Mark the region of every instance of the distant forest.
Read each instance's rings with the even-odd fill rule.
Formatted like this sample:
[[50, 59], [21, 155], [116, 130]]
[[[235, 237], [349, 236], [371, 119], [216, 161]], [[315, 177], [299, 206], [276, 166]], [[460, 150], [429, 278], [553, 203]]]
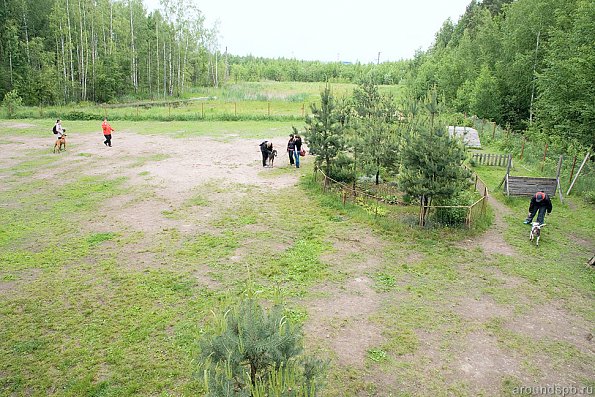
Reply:
[[[413, 59], [375, 64], [350, 64], [235, 56], [218, 50], [217, 31], [204, 25], [204, 14], [189, 0], [162, 0], [160, 9], [149, 13], [140, 0], [2, 0], [0, 11], [0, 99], [10, 92], [18, 95], [26, 105], [45, 105], [87, 101], [98, 103], [143, 98], [163, 98], [180, 96], [194, 87], [219, 86], [240, 81], [319, 81], [360, 83], [364, 78], [379, 85], [404, 84], [411, 96], [421, 98], [434, 86], [441, 95], [443, 102], [453, 110], [489, 119], [518, 130], [537, 127], [572, 144], [595, 147], [595, 3], [591, 0], [496, 0], [472, 1], [459, 21], [446, 20], [429, 49], [417, 52]], [[403, 39], [395, 37], [395, 47]]]

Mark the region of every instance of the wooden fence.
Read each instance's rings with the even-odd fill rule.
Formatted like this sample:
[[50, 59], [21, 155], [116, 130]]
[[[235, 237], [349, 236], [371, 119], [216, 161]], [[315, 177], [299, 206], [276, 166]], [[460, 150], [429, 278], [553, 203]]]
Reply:
[[488, 197], [489, 197], [489, 191], [487, 185], [478, 175], [474, 173], [465, 166], [464, 168], [468, 169], [471, 173], [474, 186], [474, 190], [481, 194], [480, 198], [470, 205], [466, 206], [462, 205], [454, 206], [420, 206], [420, 226], [423, 226], [423, 220], [421, 214], [424, 210], [429, 214], [439, 209], [460, 210], [465, 212], [465, 219], [464, 223], [466, 227], [470, 228], [476, 221], [486, 213]]
[[508, 160], [509, 154], [501, 154], [479, 153], [473, 153], [472, 159], [475, 163], [479, 165], [498, 166], [506, 166]]
[[[379, 189], [385, 196], [380, 196], [372, 194], [360, 188], [354, 184], [348, 184], [337, 181], [328, 176], [321, 170], [315, 167], [314, 172], [314, 179], [318, 182], [318, 174], [322, 175], [323, 191], [326, 192], [330, 190], [339, 191], [343, 205], [348, 201], [352, 202], [365, 207], [367, 211], [373, 212], [376, 217], [379, 213], [380, 204], [391, 206], [405, 204], [396, 198], [398, 191], [394, 188], [385, 186]], [[484, 181], [481, 180], [477, 174], [472, 174], [473, 188], [481, 194], [480, 198], [470, 205], [466, 206], [462, 205], [456, 206], [420, 206], [420, 211], [432, 212], [439, 208], [448, 209], [459, 209], [465, 213], [465, 219], [464, 223], [466, 227], [470, 228], [478, 218], [486, 214], [488, 195], [488, 188]], [[423, 226], [422, 222], [420, 217], [420, 226]]]

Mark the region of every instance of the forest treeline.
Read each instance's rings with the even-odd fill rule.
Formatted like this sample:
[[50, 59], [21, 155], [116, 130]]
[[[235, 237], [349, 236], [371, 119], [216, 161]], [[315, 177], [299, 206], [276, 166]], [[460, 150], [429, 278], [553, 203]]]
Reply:
[[595, 3], [591, 0], [486, 0], [479, 2], [473, 0], [457, 23], [447, 20], [436, 35], [434, 44], [427, 51], [417, 54], [411, 65], [410, 86], [417, 97], [422, 97], [430, 87], [436, 86], [446, 102], [455, 110], [495, 121], [514, 130], [528, 130], [563, 140], [567, 145], [576, 144], [589, 147], [595, 147]]
[[588, 0], [472, 0], [459, 21], [446, 20], [429, 49], [417, 52], [413, 59], [375, 64], [303, 61], [294, 59], [268, 59], [251, 56], [236, 56], [219, 51], [216, 28], [206, 26], [204, 15], [190, 0], [162, 0], [159, 10], [148, 12], [140, 0], [3, 0], [0, 6], [0, 99], [10, 92], [28, 105], [47, 105], [86, 101], [101, 103], [141, 98], [160, 98], [180, 96], [194, 87], [224, 85], [228, 82], [272, 80], [277, 81], [314, 81], [360, 83], [364, 79], [379, 85], [401, 84], [409, 88], [408, 94], [419, 99], [435, 87], [443, 102], [454, 111], [476, 115], [516, 130], [527, 130], [558, 138], [568, 145], [595, 146], [595, 45], [595, 2]]
[[26, 105], [37, 105], [85, 101], [104, 102], [125, 97], [161, 97], [178, 95], [192, 85], [217, 84], [219, 79], [216, 55], [216, 29], [205, 27], [204, 16], [190, 0], [161, 0], [161, 9], [148, 13], [141, 0], [3, 0], [0, 10], [0, 96], [15, 89]]

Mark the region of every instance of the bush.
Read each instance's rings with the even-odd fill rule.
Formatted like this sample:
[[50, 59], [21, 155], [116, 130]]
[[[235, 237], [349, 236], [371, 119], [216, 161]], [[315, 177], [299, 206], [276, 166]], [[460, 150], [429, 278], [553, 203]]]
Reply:
[[583, 196], [584, 201], [588, 204], [595, 204], [595, 191], [588, 191], [584, 193]]
[[292, 324], [285, 316], [283, 308], [275, 305], [268, 313], [254, 299], [247, 299], [228, 309], [218, 322], [219, 329], [201, 342], [201, 359], [207, 396], [284, 396], [309, 397], [314, 396], [321, 384], [319, 381], [324, 367], [321, 361], [302, 355], [303, 347], [301, 327]]
[[103, 118], [101, 114], [91, 113], [92, 112], [78, 111], [71, 111], [66, 114], [63, 118], [65, 119], [72, 120], [81, 120], [85, 121], [102, 120]]
[[[447, 225], [456, 226], [464, 223], [467, 217], [468, 209], [463, 207], [461, 208], [437, 208], [434, 215], [436, 222]], [[436, 200], [435, 206], [469, 206], [478, 199], [477, 193], [467, 190], [461, 192], [456, 196], [446, 199]]]
[[13, 90], [6, 93], [3, 100], [3, 104], [6, 108], [8, 118], [12, 118], [15, 114], [16, 110], [22, 106], [22, 99], [19, 95], [17, 90]]
[[350, 157], [343, 153], [339, 153], [334, 161], [331, 166], [331, 171], [329, 176], [333, 179], [339, 182], [348, 183], [352, 183], [354, 180], [353, 161]]

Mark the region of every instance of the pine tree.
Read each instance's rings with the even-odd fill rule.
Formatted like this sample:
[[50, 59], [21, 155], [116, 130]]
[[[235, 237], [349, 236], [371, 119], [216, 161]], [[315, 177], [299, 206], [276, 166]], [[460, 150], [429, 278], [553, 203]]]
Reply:
[[344, 118], [338, 108], [329, 86], [327, 85], [321, 93], [321, 104], [319, 109], [315, 104], [310, 105], [312, 114], [306, 117], [305, 138], [311, 152], [317, 155], [315, 162], [317, 167], [323, 166], [327, 175], [330, 174], [332, 162], [344, 147], [345, 141], [344, 136], [345, 126], [343, 122]]
[[420, 197], [420, 225], [424, 227], [427, 214], [427, 208], [434, 198], [447, 198], [457, 194], [468, 186], [468, 171], [460, 166], [465, 158], [465, 150], [460, 141], [449, 136], [446, 126], [441, 124], [437, 117], [439, 107], [434, 89], [428, 97], [426, 108], [430, 114], [430, 118], [426, 121], [413, 123], [414, 128], [405, 139], [405, 143], [401, 151], [401, 161], [399, 177], [400, 186], [403, 191], [413, 197]]
[[318, 377], [322, 372], [323, 364], [318, 360], [303, 356], [302, 332], [300, 327], [290, 323], [283, 313], [283, 308], [277, 305], [267, 312], [253, 299], [242, 300], [237, 306], [229, 308], [221, 319], [219, 331], [201, 341], [201, 352], [208, 396], [262, 396], [266, 395], [315, 396]]

